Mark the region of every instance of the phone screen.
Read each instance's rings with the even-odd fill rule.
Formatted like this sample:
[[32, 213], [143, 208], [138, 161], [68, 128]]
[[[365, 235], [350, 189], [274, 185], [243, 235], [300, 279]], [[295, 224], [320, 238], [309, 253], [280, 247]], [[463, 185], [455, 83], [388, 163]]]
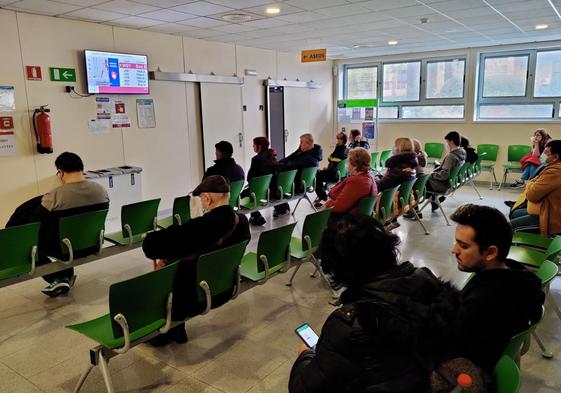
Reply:
[[318, 335], [314, 332], [312, 328], [307, 324], [304, 324], [295, 329], [296, 333], [304, 342], [309, 348], [314, 348], [317, 343], [319, 339]]

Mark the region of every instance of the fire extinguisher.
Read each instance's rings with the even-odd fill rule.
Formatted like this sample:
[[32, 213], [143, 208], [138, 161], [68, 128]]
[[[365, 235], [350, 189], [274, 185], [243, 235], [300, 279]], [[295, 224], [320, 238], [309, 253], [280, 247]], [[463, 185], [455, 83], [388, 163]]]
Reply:
[[35, 109], [33, 115], [33, 125], [36, 137], [37, 143], [37, 149], [38, 153], [44, 154], [53, 153], [52, 135], [51, 124], [51, 119], [48, 113], [51, 110], [45, 107], [48, 105], [42, 105], [39, 109]]

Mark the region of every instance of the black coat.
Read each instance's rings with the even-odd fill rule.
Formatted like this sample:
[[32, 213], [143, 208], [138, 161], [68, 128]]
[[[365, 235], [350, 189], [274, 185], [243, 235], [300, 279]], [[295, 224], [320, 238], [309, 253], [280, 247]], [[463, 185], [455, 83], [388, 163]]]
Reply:
[[475, 149], [471, 147], [464, 148], [465, 152], [466, 150], [466, 161], [470, 163], [475, 163], [477, 160], [479, 156]]
[[454, 310], [445, 285], [427, 269], [415, 267], [406, 261], [392, 271], [374, 277], [361, 287], [354, 290], [347, 289], [342, 296], [343, 307], [332, 313], [324, 324], [316, 350], [305, 351], [296, 361], [290, 373], [289, 393], [415, 393], [424, 392], [428, 383], [430, 371], [440, 359], [448, 343], [449, 331], [449, 321], [453, 319]]
[[416, 179], [416, 168], [418, 165], [417, 155], [413, 152], [407, 152], [405, 153], [399, 153], [394, 155], [387, 159], [385, 165], [387, 169], [382, 179], [377, 182], [378, 192], [398, 186], [405, 181]]
[[335, 174], [337, 170], [337, 165], [338, 165], [340, 161], [347, 159], [348, 155], [348, 148], [344, 145], [337, 145], [332, 153], [328, 158], [328, 165], [327, 170]]
[[247, 179], [248, 181], [253, 178], [270, 174], [276, 175], [278, 166], [276, 158], [267, 150], [263, 150], [257, 154], [251, 159], [251, 163], [250, 168], [247, 174]]
[[298, 170], [295, 180], [296, 188], [296, 192], [302, 192], [300, 185], [301, 173], [302, 169], [310, 167], [317, 167], [323, 158], [323, 152], [320, 145], [314, 144], [313, 148], [305, 152], [304, 152], [299, 149], [279, 161], [278, 166], [279, 172], [296, 169]]
[[230, 158], [222, 158], [215, 160], [215, 164], [207, 169], [203, 177], [203, 179], [209, 176], [214, 175], [220, 175], [225, 177], [231, 182], [233, 182], [241, 180], [245, 180], [245, 173], [242, 167], [237, 164], [233, 158], [229, 157]]
[[456, 356], [468, 358], [481, 367], [488, 373], [492, 372], [507, 344], [513, 336], [528, 328], [529, 322], [539, 319], [544, 298], [544, 294], [541, 288], [541, 282], [534, 273], [528, 271], [520, 263], [508, 260], [507, 265], [510, 269], [493, 269], [476, 273], [468, 282], [459, 295], [458, 315], [455, 328], [456, 334]]

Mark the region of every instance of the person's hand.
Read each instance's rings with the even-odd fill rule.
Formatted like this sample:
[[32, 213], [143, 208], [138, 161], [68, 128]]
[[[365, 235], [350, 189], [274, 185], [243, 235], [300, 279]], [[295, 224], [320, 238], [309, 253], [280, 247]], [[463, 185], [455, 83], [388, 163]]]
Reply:
[[309, 349], [306, 344], [302, 343], [302, 345], [301, 343], [298, 349], [298, 356], [299, 356], [304, 352]]

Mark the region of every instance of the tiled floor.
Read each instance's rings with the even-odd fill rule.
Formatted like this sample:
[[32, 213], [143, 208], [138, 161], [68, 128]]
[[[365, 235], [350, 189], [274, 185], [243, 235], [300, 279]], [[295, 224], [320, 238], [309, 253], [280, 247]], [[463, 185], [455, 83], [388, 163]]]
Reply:
[[[172, 345], [157, 349], [143, 344], [111, 360], [109, 367], [116, 392], [146, 392], [233, 393], [286, 392], [288, 376], [300, 342], [292, 330], [302, 322], [308, 322], [319, 331], [326, 317], [334, 308], [327, 303], [331, 297], [320, 281], [309, 277], [311, 266], [304, 266], [298, 274], [292, 288], [286, 287], [287, 274], [276, 275], [269, 282], [241, 294], [237, 299], [205, 316], [195, 318], [187, 323], [190, 342], [185, 345]], [[40, 278], [0, 290], [0, 392], [71, 392], [81, 373], [88, 363], [88, 350], [94, 344], [86, 338], [63, 327], [68, 324], [86, 320], [107, 312], [107, 295], [110, 284], [151, 270], [152, 266], [138, 249], [77, 268], [78, 280], [69, 297], [50, 299], [39, 293], [44, 284]], [[454, 227], [446, 227], [442, 216], [425, 212], [425, 221], [432, 234], [426, 237], [417, 223], [405, 222], [396, 231], [402, 239], [402, 260], [410, 260], [419, 266], [427, 266], [443, 277], [459, 283], [466, 277], [457, 271], [449, 250], [452, 243]], [[522, 361], [523, 381], [522, 393], [551, 393], [561, 391], [561, 322], [549, 311], [538, 331], [555, 356], [550, 360], [543, 359], [534, 344]], [[502, 200], [513, 199], [516, 193], [491, 191], [481, 188], [485, 198], [481, 203], [494, 205], [506, 212]], [[473, 191], [465, 189], [443, 203], [447, 213], [465, 202], [479, 202]], [[83, 392], [104, 392], [104, 386], [99, 370], [94, 369], [82, 388]], [[288, 222], [293, 218], [271, 219], [271, 211], [266, 211], [267, 227]], [[554, 283], [553, 293], [561, 303], [560, 284]], [[301, 206], [297, 215], [300, 219], [309, 211], [309, 206]], [[255, 231], [249, 249], [255, 249], [259, 231]]]

